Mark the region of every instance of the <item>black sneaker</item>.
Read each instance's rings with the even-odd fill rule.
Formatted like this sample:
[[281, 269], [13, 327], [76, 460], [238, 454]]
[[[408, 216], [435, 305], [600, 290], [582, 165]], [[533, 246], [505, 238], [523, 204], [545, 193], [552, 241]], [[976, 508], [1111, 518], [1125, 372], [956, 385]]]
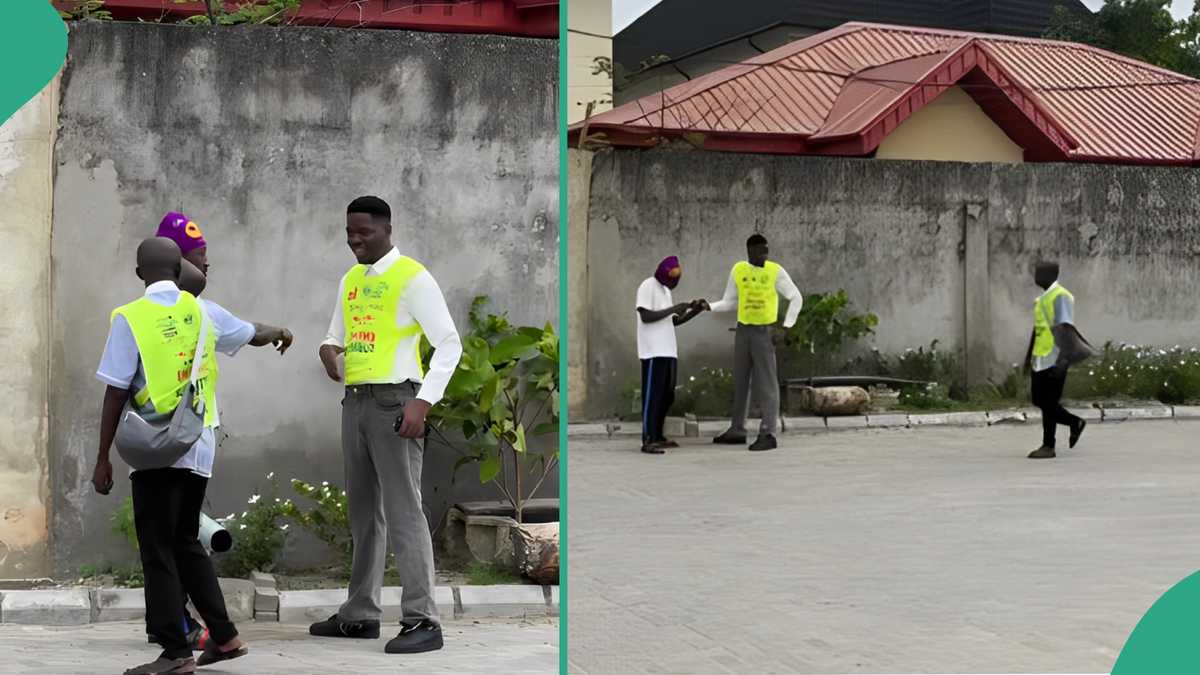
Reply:
[[745, 433], [739, 433], [732, 430], [728, 430], [713, 439], [714, 444], [743, 445], [748, 441]]
[[343, 621], [336, 614], [324, 621], [315, 623], [310, 626], [310, 635], [324, 637], [375, 639], [380, 637], [380, 622], [375, 620]]
[[1056, 454], [1055, 449], [1047, 446], [1042, 446], [1032, 452], [1028, 455], [1028, 458], [1033, 459], [1055, 458]]
[[763, 434], [758, 437], [754, 443], [749, 446], [749, 451], [762, 451], [771, 450], [777, 448], [777, 442], [774, 436], [770, 434]]
[[1085, 420], [1080, 419], [1077, 427], [1071, 429], [1069, 440], [1069, 447], [1074, 448], [1078, 442], [1087, 424]]
[[659, 443], [648, 443], [641, 446], [641, 452], [649, 454], [665, 454], [664, 446]]
[[407, 654], [427, 652], [441, 649], [443, 645], [443, 639], [441, 626], [427, 619], [416, 623], [402, 623], [400, 633], [386, 644], [385, 652], [391, 654]]

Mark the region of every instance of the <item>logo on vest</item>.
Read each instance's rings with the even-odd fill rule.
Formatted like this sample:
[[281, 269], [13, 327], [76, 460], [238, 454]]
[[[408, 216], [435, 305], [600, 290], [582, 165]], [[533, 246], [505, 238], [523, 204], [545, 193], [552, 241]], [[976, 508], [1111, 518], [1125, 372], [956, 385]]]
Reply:
[[353, 301], [357, 298], [358, 292], [358, 288], [356, 287], [348, 292], [347, 297], [347, 301]]
[[382, 298], [387, 292], [389, 287], [386, 282], [377, 282], [376, 284], [364, 286], [362, 290], [364, 296], [369, 298], [378, 299]]

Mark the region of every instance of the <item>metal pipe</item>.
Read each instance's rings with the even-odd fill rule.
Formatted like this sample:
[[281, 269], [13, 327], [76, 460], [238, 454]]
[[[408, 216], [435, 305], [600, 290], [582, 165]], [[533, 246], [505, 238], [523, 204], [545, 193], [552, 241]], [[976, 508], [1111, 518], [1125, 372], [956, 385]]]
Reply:
[[202, 512], [199, 519], [199, 539], [206, 550], [217, 553], [227, 552], [232, 547], [233, 541], [230, 532], [220, 524]]

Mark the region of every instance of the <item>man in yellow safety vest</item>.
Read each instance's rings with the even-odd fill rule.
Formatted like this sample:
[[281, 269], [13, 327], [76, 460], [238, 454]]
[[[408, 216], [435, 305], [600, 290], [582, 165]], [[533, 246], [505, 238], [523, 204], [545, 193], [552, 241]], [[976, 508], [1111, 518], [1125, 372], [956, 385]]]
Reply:
[[1025, 372], [1032, 370], [1031, 383], [1032, 403], [1041, 410], [1043, 430], [1042, 445], [1027, 456], [1032, 459], [1056, 458], [1056, 427], [1061, 424], [1070, 428], [1069, 447], [1075, 448], [1086, 425], [1086, 421], [1070, 413], [1061, 404], [1073, 346], [1081, 339], [1074, 326], [1074, 299], [1072, 294], [1058, 283], [1059, 265], [1052, 262], [1038, 262], [1034, 269], [1035, 283], [1044, 291], [1034, 303], [1033, 316], [1034, 326], [1024, 364]]

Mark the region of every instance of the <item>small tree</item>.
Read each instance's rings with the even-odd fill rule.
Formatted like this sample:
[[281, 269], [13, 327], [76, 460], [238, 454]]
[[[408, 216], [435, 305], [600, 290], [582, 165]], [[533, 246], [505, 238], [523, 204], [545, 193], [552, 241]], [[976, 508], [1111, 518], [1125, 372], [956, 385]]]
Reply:
[[[505, 315], [482, 314], [488, 298], [481, 296], [474, 299], [469, 317], [470, 330], [463, 337], [463, 356], [447, 387], [444, 400], [430, 411], [429, 420], [444, 443], [460, 450], [464, 456], [455, 463], [454, 473], [467, 464], [477, 464], [480, 483], [492, 483], [514, 510], [516, 520], [522, 523], [524, 506], [558, 465], [559, 451], [557, 441], [540, 453], [529, 447], [530, 438], [558, 434], [559, 406], [559, 338], [550, 322], [542, 328], [512, 326]], [[462, 443], [451, 441], [442, 433], [449, 431], [464, 438]], [[426, 364], [431, 356], [428, 343], [423, 343]], [[529, 488], [526, 476], [533, 473], [533, 485]]]
[[824, 294], [817, 293], [805, 297], [803, 307], [794, 326], [783, 334], [783, 343], [792, 351], [801, 367], [813, 374], [818, 370], [831, 367], [851, 342], [873, 334], [879, 318], [872, 313], [857, 314], [851, 311], [849, 299], [845, 290], [840, 289], [836, 292]]

